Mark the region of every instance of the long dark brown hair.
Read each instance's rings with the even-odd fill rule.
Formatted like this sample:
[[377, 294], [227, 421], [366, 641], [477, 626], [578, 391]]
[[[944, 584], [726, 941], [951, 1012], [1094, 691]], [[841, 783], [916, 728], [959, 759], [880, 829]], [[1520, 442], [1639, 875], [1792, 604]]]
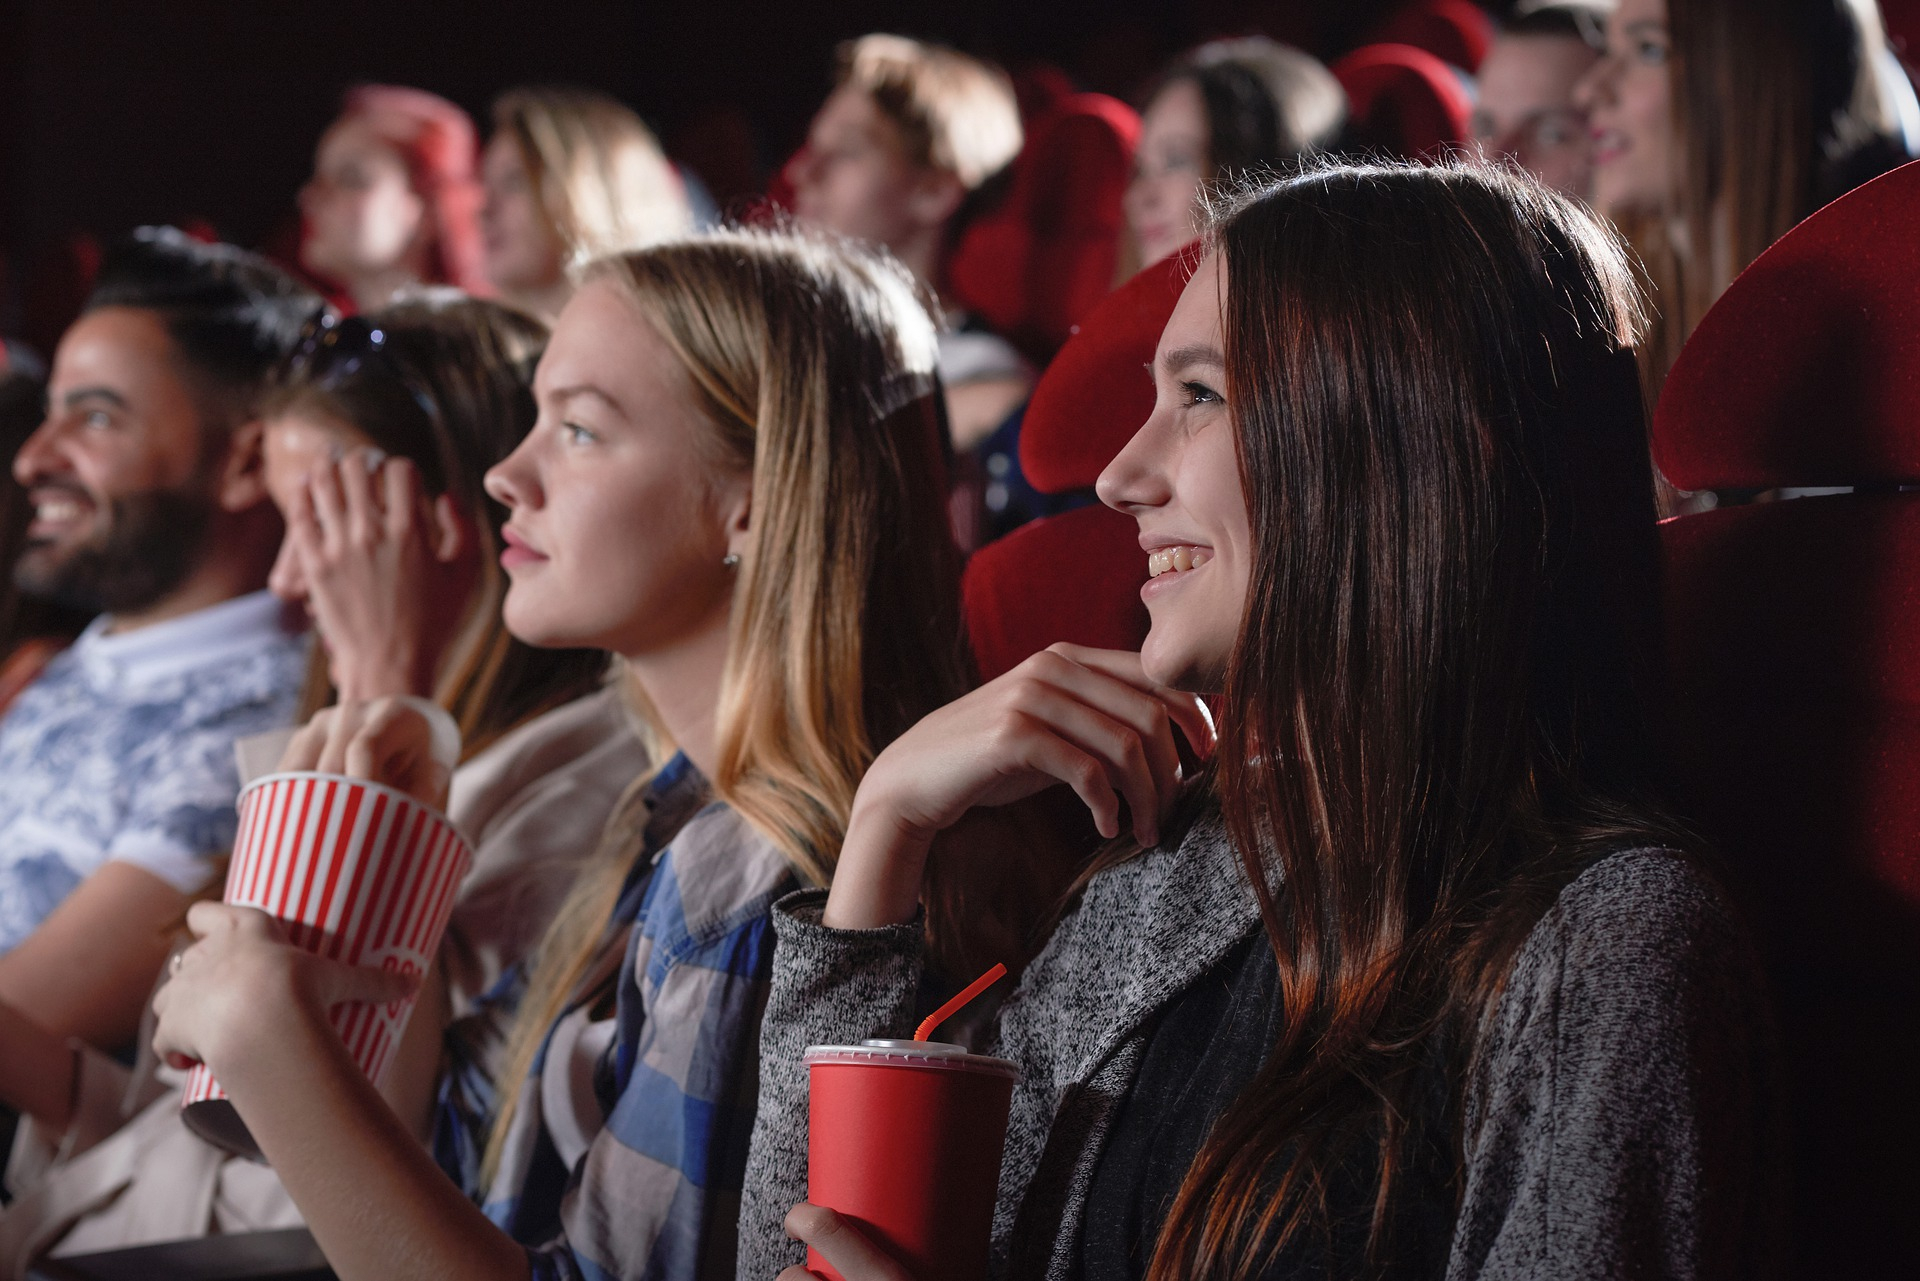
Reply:
[[[1216, 788], [1228, 830], [1247, 866], [1279, 973], [1280, 1031], [1255, 1079], [1217, 1123], [1169, 1212], [1151, 1277], [1253, 1277], [1283, 1249], [1330, 1248], [1354, 1170], [1373, 1181], [1363, 1217], [1361, 1276], [1385, 1273], [1414, 1249], [1396, 1219], [1440, 1137], [1440, 1179], [1457, 1187], [1459, 1087], [1470, 1074], [1473, 1042], [1520, 944], [1563, 886], [1605, 849], [1676, 842], [1647, 800], [1646, 737], [1640, 718], [1654, 617], [1655, 527], [1634, 356], [1640, 309], [1623, 248], [1590, 215], [1526, 177], [1463, 163], [1442, 167], [1324, 167], [1240, 195], [1217, 216], [1210, 242], [1222, 265], [1225, 375], [1253, 541], [1249, 599], [1222, 693]], [[1437, 1128], [1431, 1089], [1437, 1055], [1454, 1096]]]
[[1646, 265], [1657, 313], [1642, 354], [1647, 387], [1655, 395], [1686, 337], [1732, 279], [1764, 250], [1821, 205], [1905, 158], [1889, 137], [1895, 124], [1876, 77], [1887, 43], [1874, 0], [1667, 0], [1673, 139], [1668, 206], [1626, 214], [1621, 222]]

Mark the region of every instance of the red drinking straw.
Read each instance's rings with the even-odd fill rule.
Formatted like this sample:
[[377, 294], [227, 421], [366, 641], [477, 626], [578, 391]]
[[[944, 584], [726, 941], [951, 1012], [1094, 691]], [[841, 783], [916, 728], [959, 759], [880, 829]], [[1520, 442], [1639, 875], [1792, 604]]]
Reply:
[[1005, 964], [996, 963], [993, 967], [932, 1013], [917, 1028], [914, 1040], [921, 1042], [929, 1040], [931, 1032], [992, 985], [1008, 973]]

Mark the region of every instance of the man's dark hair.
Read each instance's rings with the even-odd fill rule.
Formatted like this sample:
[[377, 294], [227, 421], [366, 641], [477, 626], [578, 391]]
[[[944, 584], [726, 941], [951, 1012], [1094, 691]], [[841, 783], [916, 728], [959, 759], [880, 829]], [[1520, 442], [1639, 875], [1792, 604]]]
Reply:
[[109, 249], [84, 311], [117, 306], [157, 312], [172, 339], [229, 426], [247, 417], [272, 374], [291, 353], [304, 323], [323, 305], [319, 296], [262, 257], [229, 245], [202, 243], [171, 227], [145, 227]]

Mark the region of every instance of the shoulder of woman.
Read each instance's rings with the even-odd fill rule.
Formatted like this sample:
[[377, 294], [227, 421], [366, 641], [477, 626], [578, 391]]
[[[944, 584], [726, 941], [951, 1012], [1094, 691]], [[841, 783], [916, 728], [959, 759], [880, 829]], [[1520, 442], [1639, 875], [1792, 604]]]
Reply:
[[1639, 1024], [1644, 1031], [1703, 1018], [1748, 1017], [1757, 1009], [1763, 982], [1747, 931], [1725, 890], [1698, 862], [1669, 849], [1623, 849], [1601, 858], [1568, 884], [1529, 934], [1508, 975], [1499, 1021], [1515, 1029], [1531, 1010], [1550, 1004], [1562, 1034], [1586, 1023]]
[[448, 809], [463, 830], [480, 827], [510, 808], [517, 797], [532, 790], [562, 788], [592, 782], [602, 774], [616, 793], [644, 771], [648, 763], [646, 750], [620, 708], [614, 690], [603, 689], [551, 708], [516, 727], [455, 769]]
[[771, 930], [770, 910], [774, 902], [798, 886], [798, 877], [780, 848], [729, 805], [715, 800], [689, 819], [666, 845], [655, 870], [647, 915], [657, 917], [664, 912], [675, 917], [677, 926], [694, 939], [728, 932], [760, 920]]

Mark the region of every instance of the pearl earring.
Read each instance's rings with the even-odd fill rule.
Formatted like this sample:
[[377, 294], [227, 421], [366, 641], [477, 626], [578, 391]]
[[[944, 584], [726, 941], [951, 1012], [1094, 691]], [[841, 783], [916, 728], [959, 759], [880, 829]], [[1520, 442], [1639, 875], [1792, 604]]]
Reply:
[[722, 561], [723, 567], [730, 569], [737, 569], [741, 562], [741, 556], [737, 553], [729, 553], [724, 556]]

